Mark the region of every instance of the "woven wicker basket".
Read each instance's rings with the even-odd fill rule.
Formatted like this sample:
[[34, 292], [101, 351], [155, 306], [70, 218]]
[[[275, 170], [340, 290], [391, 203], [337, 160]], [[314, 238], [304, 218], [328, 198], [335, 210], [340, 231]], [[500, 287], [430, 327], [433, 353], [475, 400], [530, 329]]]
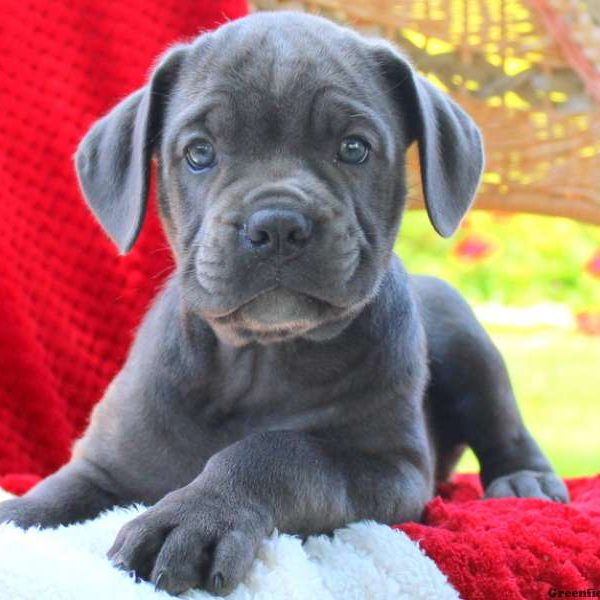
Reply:
[[[600, 225], [600, 0], [420, 0], [314, 0], [308, 1], [254, 0], [255, 10], [293, 9], [318, 13], [372, 35], [381, 35], [397, 43], [409, 54], [421, 73], [446, 90], [474, 117], [484, 131], [487, 164], [476, 206], [487, 209], [560, 215]], [[421, 195], [417, 177], [412, 173], [411, 205], [418, 207]], [[416, 152], [410, 156], [411, 170], [416, 166]]]

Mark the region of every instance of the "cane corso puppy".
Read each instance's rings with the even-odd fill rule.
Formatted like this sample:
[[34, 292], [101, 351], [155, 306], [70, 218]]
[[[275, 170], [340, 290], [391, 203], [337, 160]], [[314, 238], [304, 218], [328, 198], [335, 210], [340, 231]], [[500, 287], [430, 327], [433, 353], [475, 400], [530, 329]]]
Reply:
[[177, 267], [141, 325], [125, 366], [107, 389], [69, 463], [23, 497], [0, 505], [0, 521], [47, 527], [88, 519], [113, 506], [139, 502], [153, 506], [122, 528], [108, 555], [114, 563], [174, 594], [197, 586], [224, 595], [247, 573], [261, 541], [275, 529], [304, 536], [333, 530], [361, 518], [390, 524], [419, 518], [437, 483], [448, 477], [465, 444], [476, 452], [487, 497], [530, 497], [567, 501], [567, 491], [521, 421], [503, 360], [461, 296], [441, 280], [407, 274], [392, 250], [406, 201], [405, 153], [413, 141], [418, 144], [423, 194], [432, 225], [441, 236], [452, 235], [473, 200], [484, 162], [479, 129], [456, 104], [417, 74], [405, 58], [388, 43], [367, 38], [317, 17], [292, 13], [261, 13], [230, 23], [189, 43], [172, 47], [155, 67], [148, 84], [125, 99], [91, 128], [76, 153], [76, 166], [83, 195], [100, 224], [123, 253], [132, 248], [144, 220], [152, 160], [157, 166], [160, 214]]

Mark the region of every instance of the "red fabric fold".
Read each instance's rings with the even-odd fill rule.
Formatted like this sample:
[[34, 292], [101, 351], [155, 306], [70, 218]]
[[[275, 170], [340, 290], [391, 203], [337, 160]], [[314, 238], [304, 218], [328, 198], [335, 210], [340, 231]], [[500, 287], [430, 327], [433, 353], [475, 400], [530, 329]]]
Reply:
[[470, 600], [488, 600], [495, 597], [508, 600], [548, 598], [550, 590], [575, 590], [600, 589], [600, 476], [567, 480], [572, 501], [566, 505], [534, 499], [519, 499], [481, 500], [481, 488], [477, 476], [458, 476], [455, 482], [441, 487], [439, 495], [427, 505], [423, 524], [409, 523], [399, 527], [421, 546], [447, 576], [463, 598]]

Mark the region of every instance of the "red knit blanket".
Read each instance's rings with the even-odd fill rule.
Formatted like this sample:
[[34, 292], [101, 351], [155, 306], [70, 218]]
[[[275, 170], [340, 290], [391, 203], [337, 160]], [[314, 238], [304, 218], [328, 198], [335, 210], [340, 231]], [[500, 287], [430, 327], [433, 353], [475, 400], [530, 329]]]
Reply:
[[439, 496], [430, 502], [425, 511], [424, 524], [411, 523], [400, 526], [413, 540], [418, 540], [428, 555], [433, 558], [462, 596], [470, 600], [547, 598], [552, 590], [574, 591], [600, 588], [600, 476], [567, 480], [572, 502], [566, 505], [534, 499], [519, 499], [481, 500], [481, 487], [476, 476], [457, 476], [454, 483], [442, 486]]

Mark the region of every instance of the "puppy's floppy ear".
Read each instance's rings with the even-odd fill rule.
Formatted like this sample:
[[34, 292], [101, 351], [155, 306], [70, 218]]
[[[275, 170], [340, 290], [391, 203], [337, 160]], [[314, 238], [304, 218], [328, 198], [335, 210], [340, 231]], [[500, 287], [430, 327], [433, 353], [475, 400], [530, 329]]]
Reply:
[[107, 115], [95, 123], [80, 144], [75, 156], [76, 169], [81, 189], [89, 206], [105, 231], [122, 253], [128, 252], [136, 241], [144, 219], [147, 202], [151, 158], [162, 128], [163, 115], [169, 92], [175, 81], [186, 51], [186, 46], [178, 46], [167, 52], [154, 70], [149, 83], [123, 100]]
[[478, 187], [483, 167], [483, 147], [481, 135], [473, 120], [454, 102], [425, 79], [417, 74], [405, 59], [392, 46], [381, 45], [376, 49], [377, 59], [383, 70], [391, 90], [404, 114], [410, 139], [418, 142], [421, 176], [425, 202], [429, 217], [436, 231], [444, 238], [452, 235], [472, 203]]

